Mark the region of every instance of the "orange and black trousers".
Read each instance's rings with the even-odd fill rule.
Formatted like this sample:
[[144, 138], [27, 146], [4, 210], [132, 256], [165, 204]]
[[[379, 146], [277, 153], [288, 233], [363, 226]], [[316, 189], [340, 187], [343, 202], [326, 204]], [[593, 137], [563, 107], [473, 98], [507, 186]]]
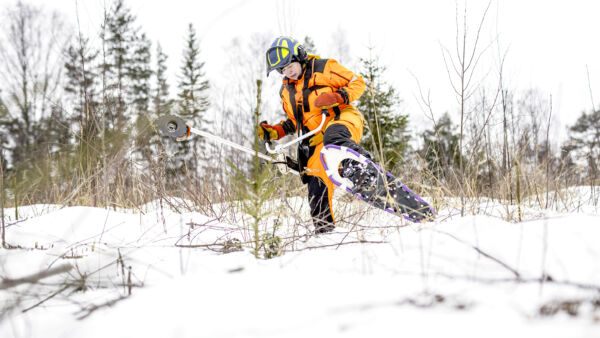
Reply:
[[315, 146], [308, 149], [308, 154], [299, 151], [299, 158], [302, 163], [306, 163], [305, 174], [302, 181], [308, 185], [308, 197], [313, 224], [317, 230], [330, 227], [336, 222], [332, 210], [332, 200], [334, 185], [329, 178], [326, 173], [320, 158], [320, 153], [324, 146], [330, 144], [347, 147], [356, 151], [366, 156], [371, 157], [369, 153], [358, 144], [362, 138], [363, 132], [363, 120], [362, 116], [355, 107], [349, 106], [341, 111], [338, 118], [330, 121], [324, 128], [323, 141]]

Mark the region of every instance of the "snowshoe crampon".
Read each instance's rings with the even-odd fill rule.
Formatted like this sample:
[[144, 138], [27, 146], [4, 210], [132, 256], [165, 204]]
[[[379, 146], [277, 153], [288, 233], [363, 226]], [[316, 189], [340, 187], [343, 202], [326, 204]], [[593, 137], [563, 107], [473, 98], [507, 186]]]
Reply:
[[[402, 183], [390, 173], [385, 173], [382, 168], [378, 166], [366, 157], [353, 150], [343, 146], [327, 145], [321, 150], [321, 160], [328, 176], [333, 183], [357, 197], [378, 208], [405, 218], [413, 222], [425, 221], [434, 217], [435, 211], [431, 206]], [[342, 177], [338, 169], [342, 160], [351, 160], [356, 167], [352, 174], [347, 177]]]

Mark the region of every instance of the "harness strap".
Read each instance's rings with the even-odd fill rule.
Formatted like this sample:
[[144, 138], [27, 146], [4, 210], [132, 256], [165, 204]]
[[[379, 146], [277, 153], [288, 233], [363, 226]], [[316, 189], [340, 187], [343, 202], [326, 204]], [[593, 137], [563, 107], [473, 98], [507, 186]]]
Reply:
[[336, 106], [332, 107], [332, 108], [335, 114], [334, 120], [339, 120], [341, 115], [341, 111], [339, 107], [340, 106]]
[[[315, 85], [309, 88], [309, 82], [312, 76], [315, 71], [315, 63], [316, 59], [312, 59], [311, 62], [310, 67], [307, 67], [304, 77], [303, 94], [303, 109], [305, 113], [310, 111], [309, 99], [308, 98], [311, 92], [319, 89], [327, 87], [323, 85]], [[340, 108], [337, 106], [332, 108], [335, 114], [335, 120], [339, 120], [341, 113]], [[316, 72], [322, 72], [327, 61], [328, 60], [321, 60], [317, 68]]]
[[296, 120], [297, 130], [299, 136], [303, 128], [303, 114], [300, 108], [295, 99], [296, 93], [295, 85], [293, 83], [289, 82], [288, 81], [287, 89], [288, 87], [289, 100], [293, 110], [294, 116]]
[[315, 59], [312, 59], [311, 61], [310, 68], [307, 64], [307, 68], [306, 71], [304, 75], [303, 94], [303, 106], [304, 112], [308, 112], [310, 111], [310, 107], [308, 98], [310, 93], [313, 89], [309, 88], [309, 81], [313, 74]]
[[[297, 102], [295, 98], [296, 94], [295, 84], [288, 82], [287, 88], [288, 90], [290, 103], [292, 106], [293, 111], [296, 122], [297, 135], [300, 136], [304, 128], [303, 123], [303, 115], [302, 108]], [[303, 152], [301, 144], [298, 144], [297, 151], [297, 163], [296, 161], [297, 168], [296, 168], [300, 175], [303, 182], [306, 181], [304, 170], [306, 163], [303, 163], [308, 159], [305, 159], [306, 155], [300, 154]]]

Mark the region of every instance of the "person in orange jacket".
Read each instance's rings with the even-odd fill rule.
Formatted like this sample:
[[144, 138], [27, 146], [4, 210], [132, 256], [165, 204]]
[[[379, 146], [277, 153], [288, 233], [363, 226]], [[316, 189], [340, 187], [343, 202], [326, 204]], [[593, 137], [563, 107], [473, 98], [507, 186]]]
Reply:
[[[363, 78], [342, 66], [335, 59], [322, 59], [314, 55], [309, 55], [299, 41], [289, 37], [278, 37], [266, 52], [267, 76], [273, 69], [284, 75], [283, 82], [280, 93], [283, 108], [288, 118], [278, 124], [271, 125], [265, 121], [261, 122], [258, 129], [259, 137], [264, 140], [277, 140], [287, 135], [309, 133], [321, 124], [322, 109], [327, 109], [328, 115], [321, 131], [298, 145], [298, 161], [303, 183], [308, 184], [308, 196], [315, 233], [331, 232], [335, 227], [335, 221], [332, 211], [332, 200], [334, 185], [327, 175], [320, 159], [320, 151], [326, 145], [331, 144], [348, 147], [370, 158], [370, 154], [358, 145], [363, 135], [363, 116], [351, 103], [359, 98], [365, 90], [365, 84]], [[339, 172], [345, 177], [356, 176], [357, 171], [365, 170], [358, 165], [353, 165], [354, 161], [343, 161]]]

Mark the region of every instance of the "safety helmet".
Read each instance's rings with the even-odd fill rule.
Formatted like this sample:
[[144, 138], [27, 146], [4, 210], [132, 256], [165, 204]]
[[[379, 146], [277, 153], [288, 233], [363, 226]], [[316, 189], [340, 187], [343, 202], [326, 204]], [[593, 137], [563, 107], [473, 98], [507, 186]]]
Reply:
[[304, 48], [299, 41], [289, 37], [279, 36], [281, 37], [276, 38], [266, 53], [267, 71], [267, 77], [272, 70], [276, 70], [280, 73], [282, 73], [283, 68], [290, 64], [291, 62], [296, 61], [303, 63], [307, 60], [307, 54]]

